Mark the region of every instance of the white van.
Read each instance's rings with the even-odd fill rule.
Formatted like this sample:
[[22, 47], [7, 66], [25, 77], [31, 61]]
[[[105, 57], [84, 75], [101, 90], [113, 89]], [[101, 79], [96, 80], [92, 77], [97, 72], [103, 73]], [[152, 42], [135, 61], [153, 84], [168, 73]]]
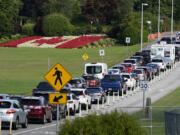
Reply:
[[105, 63], [89, 63], [85, 64], [85, 73], [84, 71], [85, 75], [89, 74], [94, 75], [98, 78], [101, 79], [103, 78], [105, 74], [107, 74], [108, 69], [107, 68], [107, 64]]

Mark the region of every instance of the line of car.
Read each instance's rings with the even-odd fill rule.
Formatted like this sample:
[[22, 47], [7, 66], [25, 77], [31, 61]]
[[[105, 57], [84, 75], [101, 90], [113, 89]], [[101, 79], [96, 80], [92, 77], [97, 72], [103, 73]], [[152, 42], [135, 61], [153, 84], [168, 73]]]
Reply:
[[[161, 58], [151, 59], [151, 50], [142, 50], [141, 52], [137, 52], [132, 56], [125, 60], [121, 63], [112, 67], [113, 68], [107, 69], [107, 65], [103, 63], [91, 63], [87, 65], [87, 70], [83, 76], [79, 78], [73, 78], [69, 82], [60, 92], [61, 93], [67, 93], [67, 104], [59, 106], [60, 119], [67, 117], [68, 111], [72, 116], [79, 112], [80, 109], [84, 109], [84, 110], [92, 108], [92, 104], [103, 103], [107, 102], [107, 95], [110, 93], [117, 92], [126, 94], [127, 91], [132, 91], [139, 86], [140, 81], [149, 81], [153, 79], [166, 69], [169, 65], [164, 62]], [[32, 96], [31, 96], [0, 94], [0, 118], [2, 122], [2, 126], [9, 126], [12, 120], [12, 126], [14, 130], [18, 129], [20, 124], [23, 128], [27, 128], [29, 122], [30, 123], [37, 122], [42, 124], [49, 123], [53, 120], [57, 119], [57, 108], [56, 104], [49, 104], [49, 93], [59, 93], [53, 89], [49, 83], [43, 81], [38, 84], [36, 88], [32, 90]]]

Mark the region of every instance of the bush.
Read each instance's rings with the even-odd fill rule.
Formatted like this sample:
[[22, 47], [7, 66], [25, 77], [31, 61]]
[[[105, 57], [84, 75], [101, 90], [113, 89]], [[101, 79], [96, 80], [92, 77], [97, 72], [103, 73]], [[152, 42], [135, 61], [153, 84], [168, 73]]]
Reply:
[[61, 124], [59, 135], [146, 135], [145, 131], [144, 130], [140, 128], [139, 124], [135, 121], [133, 117], [125, 113], [123, 113], [121, 114], [116, 111], [112, 112], [114, 113], [108, 114], [109, 113], [98, 115], [100, 116], [94, 115], [96, 114], [89, 115], [83, 118], [77, 118], [74, 120], [70, 122], [71, 121], [66, 121], [62, 126]]
[[72, 24], [71, 24], [67, 18], [60, 14], [54, 13], [55, 14], [51, 14], [45, 17], [42, 24], [42, 30], [45, 36], [59, 36], [68, 35], [72, 34], [72, 32], [74, 28]]
[[33, 36], [34, 34], [34, 28], [35, 24], [29, 23], [25, 24], [22, 28], [22, 33], [25, 35], [29, 36]]

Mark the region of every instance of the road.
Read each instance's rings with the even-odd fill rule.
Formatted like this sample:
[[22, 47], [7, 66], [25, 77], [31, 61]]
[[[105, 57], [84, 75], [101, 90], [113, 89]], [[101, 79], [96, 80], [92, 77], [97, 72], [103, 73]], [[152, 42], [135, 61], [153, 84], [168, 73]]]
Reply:
[[[139, 90], [139, 88], [135, 88], [137, 89], [132, 93], [132, 92], [127, 94], [122, 97], [114, 96], [116, 97], [110, 96], [109, 99], [110, 103], [108, 106], [108, 101], [105, 106], [100, 105], [99, 108], [97, 105], [93, 105], [91, 110], [87, 111], [83, 110], [82, 113], [81, 117], [83, 117], [91, 113], [92, 113], [96, 112], [97, 114], [109, 112], [113, 111], [116, 109], [119, 111], [125, 111], [131, 113], [141, 108], [132, 108], [130, 109], [126, 107], [142, 107], [143, 103], [143, 96], [142, 91]], [[150, 97], [152, 102], [156, 102], [155, 101], [171, 92], [175, 89], [180, 86], [180, 62], [176, 63], [176, 67], [166, 73], [167, 74], [162, 73], [160, 77], [156, 77], [151, 83], [150, 81], [150, 87], [148, 91], [146, 93], [146, 97]], [[53, 123], [46, 123], [45, 125], [39, 124], [29, 124], [28, 128], [24, 129], [20, 127], [17, 131], [13, 131], [13, 135], [56, 135], [56, 121], [51, 122]], [[8, 135], [9, 133], [9, 129], [2, 129], [2, 131], [1, 135]], [[79, 117], [79, 113], [74, 116], [70, 116], [70, 119], [75, 119], [73, 118]], [[60, 126], [65, 120], [66, 119], [61, 119], [63, 120], [60, 120]]]
[[[136, 90], [132, 93], [132, 92], [127, 94], [129, 95], [124, 95], [122, 99], [122, 97], [114, 96], [114, 103], [113, 100], [113, 96], [110, 96], [110, 105], [108, 105], [108, 101], [104, 107], [100, 104], [99, 109], [97, 105], [93, 104], [92, 109], [88, 112], [84, 110], [82, 111], [81, 116], [83, 117], [91, 113], [97, 112], [96, 113], [98, 114], [108, 112], [110, 112], [116, 109], [119, 111], [123, 111], [130, 112], [136, 111], [140, 108], [132, 108], [130, 109], [125, 107], [142, 107], [143, 100], [143, 96], [142, 91], [140, 91], [137, 87]], [[146, 93], [146, 97], [150, 97], [152, 101], [153, 102], [166, 95], [175, 89], [180, 86], [180, 81], [179, 83], [180, 77], [180, 62], [176, 63], [176, 67], [170, 71], [167, 71], [166, 74], [162, 73], [160, 77], [156, 77], [153, 81], [148, 84], [150, 84], [150, 88], [149, 89]], [[13, 135], [55, 135], [56, 133], [56, 121], [51, 122], [53, 123], [48, 123], [44, 125], [40, 124], [29, 124], [28, 128], [26, 129], [19, 128], [17, 131], [13, 131]], [[7, 135], [9, 134], [9, 130], [7, 129], [3, 129], [2, 131], [2, 135]], [[79, 113], [74, 116], [70, 116], [70, 119], [74, 119], [75, 117], [79, 117]], [[61, 125], [64, 121], [64, 119], [63, 118], [60, 122]]]

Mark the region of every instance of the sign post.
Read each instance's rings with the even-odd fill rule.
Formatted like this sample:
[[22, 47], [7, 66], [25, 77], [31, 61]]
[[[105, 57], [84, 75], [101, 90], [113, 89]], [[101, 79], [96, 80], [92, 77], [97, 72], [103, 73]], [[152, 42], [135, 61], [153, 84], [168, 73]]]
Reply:
[[126, 37], [127, 50], [127, 54], [128, 52], [128, 45], [130, 42], [130, 37]]
[[104, 61], [103, 58], [103, 57], [105, 54], [104, 50], [99, 50], [100, 57], [101, 55], [102, 57], [102, 63]]
[[149, 88], [149, 86], [148, 81], [140, 81], [140, 90], [143, 91], [143, 113], [144, 115], [144, 110], [145, 106], [144, 108], [145, 104], [145, 93]]
[[[68, 81], [72, 79], [72, 77], [61, 64], [58, 63], [54, 65], [44, 76], [45, 80], [47, 80], [50, 85], [58, 92], [60, 92], [63, 87], [68, 83]], [[50, 93], [49, 96], [49, 103], [52, 104], [57, 104], [57, 114], [56, 131], [56, 135], [58, 135], [59, 127], [59, 105], [62, 104], [66, 104], [67, 102], [67, 94], [63, 93]]]

